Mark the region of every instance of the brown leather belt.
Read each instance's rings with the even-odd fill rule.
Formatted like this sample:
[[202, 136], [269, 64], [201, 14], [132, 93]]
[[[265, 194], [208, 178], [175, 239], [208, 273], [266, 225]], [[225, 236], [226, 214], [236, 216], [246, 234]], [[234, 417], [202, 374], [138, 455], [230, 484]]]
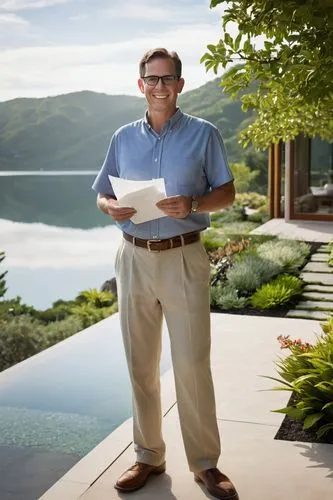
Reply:
[[136, 246], [147, 249], [149, 251], [157, 252], [170, 249], [175, 248], [186, 245], [196, 242], [200, 240], [200, 232], [196, 232], [188, 233], [171, 238], [167, 239], [157, 239], [147, 240], [138, 238], [123, 232], [124, 239], [130, 242]]

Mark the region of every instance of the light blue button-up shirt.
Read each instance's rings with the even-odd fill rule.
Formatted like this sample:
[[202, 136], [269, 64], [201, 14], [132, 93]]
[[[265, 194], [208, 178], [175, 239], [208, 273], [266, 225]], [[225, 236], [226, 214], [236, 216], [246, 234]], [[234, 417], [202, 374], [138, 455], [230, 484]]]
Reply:
[[[122, 127], [115, 132], [111, 140], [104, 163], [92, 186], [96, 192], [115, 196], [107, 175], [134, 180], [147, 180], [164, 177], [167, 196], [179, 195], [194, 196], [200, 196], [208, 193], [213, 189], [229, 182], [233, 179], [229, 168], [222, 138], [217, 128], [205, 120], [188, 115], [177, 109], [176, 113], [167, 121], [160, 134], [156, 133], [148, 123], [147, 116], [139, 120]], [[166, 216], [162, 218], [139, 224], [135, 224], [128, 220], [122, 223], [117, 223], [121, 230], [136, 237], [146, 239], [164, 239], [189, 232], [196, 231], [202, 231], [210, 225], [209, 213], [193, 213], [182, 219], [178, 219]]]

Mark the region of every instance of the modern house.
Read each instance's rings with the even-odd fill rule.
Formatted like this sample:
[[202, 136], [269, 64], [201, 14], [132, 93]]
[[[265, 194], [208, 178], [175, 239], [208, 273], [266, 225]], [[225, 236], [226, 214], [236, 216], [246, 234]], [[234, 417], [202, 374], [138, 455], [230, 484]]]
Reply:
[[296, 139], [288, 142], [271, 145], [269, 151], [269, 186], [270, 214], [271, 218], [283, 218], [287, 221], [292, 220], [304, 220], [333, 221], [333, 144], [317, 138], [311, 139], [300, 134]]

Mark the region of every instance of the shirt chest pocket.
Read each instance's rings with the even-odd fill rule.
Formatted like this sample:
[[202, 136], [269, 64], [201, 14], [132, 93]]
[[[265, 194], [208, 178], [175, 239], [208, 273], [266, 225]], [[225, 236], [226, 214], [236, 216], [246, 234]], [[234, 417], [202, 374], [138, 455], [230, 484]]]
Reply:
[[198, 156], [181, 155], [173, 156], [173, 168], [175, 183], [179, 194], [186, 195], [200, 194], [206, 188], [207, 181], [201, 160]]
[[131, 145], [123, 149], [119, 152], [118, 161], [119, 175], [121, 178], [133, 180], [147, 180], [157, 176], [153, 168], [152, 155], [151, 149], [135, 148]]

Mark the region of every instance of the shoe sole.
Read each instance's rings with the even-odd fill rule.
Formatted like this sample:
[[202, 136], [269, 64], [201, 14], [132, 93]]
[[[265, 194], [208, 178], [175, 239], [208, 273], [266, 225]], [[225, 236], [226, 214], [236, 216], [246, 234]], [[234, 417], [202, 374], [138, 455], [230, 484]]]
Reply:
[[[198, 476], [196, 475], [194, 475], [194, 480], [198, 483], [200, 483], [205, 485], [205, 487], [210, 494], [216, 498], [216, 494], [213, 490], [206, 486], [205, 482]], [[239, 500], [239, 497], [237, 491], [236, 493], [228, 496], [226, 496], [222, 499], [224, 500]]]
[[164, 464], [161, 466], [157, 467], [151, 471], [143, 483], [133, 488], [124, 488], [115, 484], [113, 487], [119, 491], [124, 492], [131, 492], [136, 491], [142, 488], [146, 484], [148, 480], [151, 475], [158, 475], [163, 474], [166, 470], [166, 468]]

